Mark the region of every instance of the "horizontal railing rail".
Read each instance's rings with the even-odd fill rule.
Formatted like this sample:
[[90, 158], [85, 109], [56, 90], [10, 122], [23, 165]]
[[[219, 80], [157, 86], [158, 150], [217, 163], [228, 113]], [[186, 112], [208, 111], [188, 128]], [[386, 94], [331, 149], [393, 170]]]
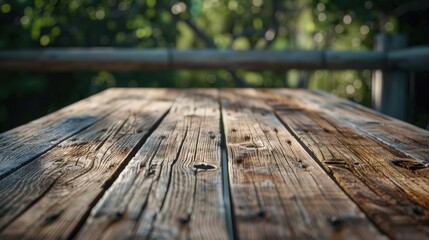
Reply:
[[296, 69], [301, 70], [334, 69], [376, 69], [391, 70], [414, 71], [429, 70], [429, 47], [420, 47], [387, 52], [365, 51], [310, 50], [255, 50], [243, 51], [210, 49], [192, 50], [160, 49], [87, 48], [54, 48], [34, 50], [0, 50], [0, 70], [8, 70], [15, 71], [20, 70], [43, 71], [96, 71], [100, 70], [121, 71], [173, 70], [178, 69], [226, 69], [233, 70], [237, 69], [258, 70], [281, 70]]

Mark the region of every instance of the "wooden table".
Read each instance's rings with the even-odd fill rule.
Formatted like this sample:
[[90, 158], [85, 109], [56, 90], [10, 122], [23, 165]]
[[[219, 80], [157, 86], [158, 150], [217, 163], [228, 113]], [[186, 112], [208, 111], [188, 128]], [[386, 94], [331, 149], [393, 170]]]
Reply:
[[130, 238], [167, 239], [276, 239], [281, 238], [304, 239], [429, 239], [429, 132], [380, 114], [358, 105], [321, 92], [283, 89], [269, 90], [239, 89], [219, 90], [213, 89], [177, 90], [159, 89], [110, 89], [39, 119], [0, 135], [0, 239], [126, 239]]

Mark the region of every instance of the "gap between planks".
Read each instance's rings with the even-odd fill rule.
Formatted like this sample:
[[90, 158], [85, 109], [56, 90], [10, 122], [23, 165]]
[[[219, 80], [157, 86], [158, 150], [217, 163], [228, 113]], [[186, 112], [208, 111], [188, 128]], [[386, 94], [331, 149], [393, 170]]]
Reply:
[[[143, 137], [136, 145], [127, 156], [119, 166], [117, 170], [113, 174], [110, 179], [107, 180], [104, 185], [103, 188], [107, 191], [125, 168], [131, 159], [135, 156], [138, 151], [144, 144], [149, 137], [162, 122], [162, 121], [166, 116], [170, 110], [169, 108], [148, 131], [147, 136]], [[76, 236], [83, 225], [89, 216], [93, 208], [106, 192], [102, 192], [95, 198], [89, 206], [88, 210], [83, 216], [77, 224], [77, 225], [68, 238], [68, 239], [72, 239]]]
[[[265, 90], [260, 92], [275, 110], [278, 117], [295, 137], [337, 183], [358, 205], [381, 230], [392, 238], [426, 238], [428, 230], [426, 224], [428, 220], [427, 201], [427, 176], [428, 170], [418, 163], [420, 156], [424, 156], [425, 152], [419, 152], [413, 160], [404, 156], [405, 152], [396, 149], [368, 133], [371, 129], [362, 129], [355, 125], [346, 123], [345, 116], [354, 121], [368, 121], [368, 118], [391, 122], [392, 126], [398, 126], [392, 130], [386, 127], [386, 131], [400, 131], [401, 127], [408, 127], [403, 123], [374, 113], [361, 107], [349, 108], [349, 104], [345, 103], [331, 96], [325, 101], [321, 97], [302, 90], [298, 91], [282, 90]], [[413, 169], [394, 165], [389, 162], [409, 163], [422, 168]], [[359, 110], [370, 113], [357, 115], [353, 111]], [[417, 149], [421, 145], [416, 141], [411, 149]], [[409, 149], [403, 149], [411, 154], [414, 154]], [[397, 139], [405, 139], [400, 135]], [[391, 159], [405, 159], [394, 161]]]
[[[107, 90], [66, 107], [58, 111], [24, 125], [0, 134], [0, 180], [14, 172], [68, 139], [81, 132], [116, 110], [119, 106], [109, 107], [105, 107], [105, 103], [113, 96], [117, 96], [120, 91], [111, 90]], [[79, 114], [77, 117], [73, 116]]]
[[[239, 233], [236, 233], [236, 227], [234, 226], [235, 220], [234, 221], [233, 202], [230, 195], [231, 187], [229, 182], [228, 165], [228, 159], [229, 157], [227, 151], [227, 145], [225, 128], [224, 124], [222, 104], [219, 104], [220, 113], [220, 126], [221, 150], [220, 161], [222, 172], [222, 193], [224, 205], [226, 225], [228, 232], [230, 238], [237, 238]], [[128, 162], [135, 154], [140, 147], [133, 149], [134, 152], [128, 157], [126, 163], [124, 161], [118, 171], [113, 174], [111, 179], [107, 186], [109, 186], [118, 179], [117, 177], [122, 173], [122, 169], [125, 168]], [[85, 222], [89, 213], [88, 211], [82, 218], [73, 232], [71, 233], [70, 237], [72, 237], [79, 232], [80, 228]], [[92, 204], [90, 210], [97, 202], [96, 200], [100, 199], [102, 195], [107, 192], [103, 192]], [[152, 136], [153, 132], [158, 128], [155, 126], [148, 136], [148, 138]], [[299, 141], [298, 137], [295, 135], [293, 136], [305, 149], [305, 145]], [[157, 126], [164, 120], [166, 115], [164, 115], [162, 120], [159, 121]], [[292, 134], [294, 133], [286, 126], [287, 130]], [[223, 100], [218, 96], [219, 103]], [[317, 162], [312, 154], [313, 161]], [[182, 154], [179, 151], [177, 154], [178, 155]], [[307, 153], [309, 151], [306, 149]], [[284, 126], [287, 124], [283, 124]]]
[[[45, 167], [49, 174], [49, 164], [55, 164], [55, 159], [61, 160], [59, 164], [63, 161], [59, 154], [62, 150], [61, 148], [80, 151], [80, 144], [76, 145], [74, 138], [79, 137], [82, 143], [89, 142], [96, 139], [100, 135], [103, 140], [94, 142], [95, 149], [89, 153], [92, 157], [88, 156], [75, 156], [79, 159], [83, 157], [82, 162], [99, 159], [100, 161], [112, 158], [107, 171], [100, 175], [108, 178], [98, 180], [94, 179], [91, 186], [95, 187], [95, 194], [90, 191], [75, 189], [70, 189], [72, 195], [76, 197], [71, 202], [66, 199], [62, 200], [54, 196], [61, 193], [61, 185], [57, 180], [61, 179], [63, 174], [57, 174], [54, 167], [52, 174], [59, 176], [54, 179], [36, 179], [35, 183], [30, 184], [37, 188], [42, 188], [43, 192], [25, 193], [26, 197], [22, 199], [17, 198], [15, 204], [18, 209], [14, 208], [14, 212], [10, 212], [3, 203], [1, 211], [3, 212], [1, 221], [3, 230], [0, 235], [7, 237], [20, 236], [20, 238], [26, 237], [31, 238], [36, 237], [31, 234], [41, 234], [46, 238], [50, 237], [55, 238], [62, 236], [68, 237], [80, 223], [82, 216], [89, 214], [84, 212], [87, 207], [91, 207], [101, 195], [103, 187], [107, 187], [111, 184], [112, 180], [126, 163], [130, 159], [128, 155], [134, 152], [143, 144], [154, 125], [159, 124], [160, 118], [164, 117], [169, 108], [167, 102], [161, 98], [157, 101], [150, 98], [150, 102], [154, 101], [152, 105], [146, 106], [147, 110], [143, 114], [139, 114], [140, 109], [138, 108], [143, 106], [146, 100], [139, 102], [142, 98], [137, 95], [135, 100], [128, 99], [130, 106], [126, 106], [123, 111], [113, 114], [112, 119], [106, 119], [95, 124], [72, 139], [65, 141], [61, 146], [57, 147], [40, 157], [40, 160], [33, 161], [12, 174], [7, 178], [3, 179], [0, 183], [3, 187], [0, 200], [4, 202], [20, 192], [13, 191], [13, 184], [18, 184], [21, 180], [21, 174], [30, 174], [33, 170], [41, 167]], [[86, 201], [88, 205], [83, 205], [84, 209], [73, 209], [73, 203], [76, 203], [78, 197], [82, 200]], [[106, 144], [117, 144], [122, 149], [117, 149], [118, 152], [112, 154]], [[73, 175], [73, 171], [76, 171], [77, 177], [70, 176], [66, 178], [70, 178], [71, 184], [80, 176], [79, 169], [72, 168], [69, 174]], [[67, 213], [72, 215], [77, 214], [79, 219], [72, 219], [66, 220], [62, 215]], [[42, 218], [46, 216], [44, 225], [43, 221], [31, 224], [32, 218], [37, 217]], [[59, 207], [48, 208], [53, 203], [64, 209], [64, 210], [55, 209]], [[71, 160], [74, 156], [71, 151], [68, 155], [62, 155]], [[63, 223], [53, 229], [53, 225], [62, 219]], [[164, 90], [155, 90], [159, 96], [164, 95]], [[175, 93], [171, 91], [167, 97], [173, 98]], [[93, 155], [98, 152], [103, 153], [103, 156], [99, 156]], [[7, 189], [11, 190], [10, 194], [6, 195], [5, 190]], [[22, 232], [23, 226], [27, 226], [26, 232]], [[37, 205], [41, 205], [41, 201], [45, 201], [42, 205], [37, 210]], [[45, 182], [51, 182], [49, 186], [44, 186]], [[95, 169], [93, 174], [97, 174], [100, 170]], [[63, 183], [63, 187], [67, 187], [67, 182]], [[8, 226], [15, 223], [14, 227]], [[128, 142], [132, 147], [127, 146]], [[101, 165], [101, 172], [104, 167]], [[138, 105], [133, 107], [133, 103]], [[57, 186], [55, 190], [52, 186]], [[44, 208], [46, 213], [42, 212]], [[121, 162], [122, 155], [124, 157]], [[44, 181], [39, 183], [36, 181]], [[48, 191], [51, 195], [47, 195]], [[89, 199], [85, 198], [89, 195]]]
[[384, 238], [360, 210], [357, 206], [326, 173], [311, 156], [307, 155], [305, 150], [301, 149], [289, 132], [275, 115], [271, 111], [269, 107], [263, 103], [254, 90], [245, 90], [223, 90], [222, 95], [224, 124], [228, 125], [225, 131], [228, 140], [230, 178], [235, 217], [239, 237], [244, 239], [269, 237], [276, 238], [345, 238]]
[[204, 238], [223, 239], [228, 236], [228, 229], [225, 223], [228, 218], [228, 208], [224, 201], [221, 165], [220, 136], [220, 113], [218, 91], [202, 90], [183, 91], [181, 96], [176, 100], [170, 112], [159, 127], [152, 133], [147, 142], [139, 151], [93, 209], [89, 218], [76, 237], [83, 240], [89, 233], [96, 238], [134, 237], [141, 238], [181, 238], [185, 237], [196, 239]]
[[[228, 179], [227, 176], [227, 171], [221, 176], [222, 184], [222, 195], [224, 204], [223, 206], [225, 213], [225, 219], [228, 235], [230, 239], [234, 238], [233, 227], [233, 223], [230, 204]], [[67, 230], [64, 236], [67, 238], [72, 238], [76, 236], [80, 230], [81, 226], [85, 223], [89, 214], [93, 207], [103, 195], [106, 192], [100, 192], [99, 196], [95, 196], [92, 202], [88, 206], [88, 210], [86, 213], [82, 214], [80, 220], [75, 225], [73, 230]], [[104, 184], [105, 191], [115, 181], [120, 173], [127, 165], [129, 160], [133, 158], [138, 149], [144, 144], [140, 141], [131, 151], [118, 168]], [[40, 199], [44, 198], [46, 193], [50, 192], [52, 188], [56, 183], [54, 180], [49, 187], [42, 193], [24, 208], [21, 213], [9, 219], [11, 223], [18, 218], [34, 205], [33, 203], [37, 203]], [[217, 95], [215, 99], [218, 106], [219, 120], [217, 123], [220, 129], [222, 128], [222, 123], [220, 111], [221, 111], [220, 104], [219, 93], [217, 90]], [[152, 129], [148, 133], [147, 137], [142, 139], [142, 141], [147, 138], [149, 138], [163, 120], [164, 120], [168, 113], [165, 113]], [[48, 224], [55, 223], [59, 217], [61, 213], [54, 213], [54, 214], [45, 219], [50, 219]], [[223, 149], [220, 157], [221, 170], [225, 165], [225, 149]], [[177, 153], [176, 160], [181, 153], [183, 142], [186, 138], [186, 134], [179, 148], [179, 152]], [[21, 237], [25, 237], [38, 236], [36, 235], [28, 235], [28, 233], [22, 233]], [[60, 236], [62, 235], [46, 235], [44, 237], [51, 237]], [[150, 235], [153, 230], [154, 225], [150, 231]], [[64, 233], [58, 232], [55, 234], [62, 234]], [[220, 136], [223, 133], [220, 130]], [[161, 205], [164, 205], [164, 199]], [[4, 235], [2, 236], [8, 237], [8, 235]], [[222, 148], [222, 147], [221, 144], [218, 145]], [[6, 228], [8, 224], [3, 227]], [[171, 177], [171, 172], [170, 173], [170, 179]]]
[[218, 97], [220, 112], [220, 124], [219, 122], [221, 133], [221, 162], [222, 176], [223, 196], [226, 215], [226, 222], [229, 238], [230, 239], [239, 239], [238, 234], [236, 229], [235, 218], [234, 210], [232, 204], [233, 204], [231, 194], [231, 189], [229, 179], [228, 155], [227, 145], [223, 115], [223, 111], [222, 102], [221, 98], [220, 91], [218, 91]]
[[158, 90], [147, 89], [148, 94], [140, 97], [138, 89], [129, 89], [115, 88], [106, 90], [70, 105], [50, 114], [0, 134], [0, 180], [11, 174], [15, 171], [41, 156], [68, 139], [85, 130], [103, 119], [120, 108], [126, 105], [128, 100], [137, 98], [146, 99], [150, 97], [152, 92]]

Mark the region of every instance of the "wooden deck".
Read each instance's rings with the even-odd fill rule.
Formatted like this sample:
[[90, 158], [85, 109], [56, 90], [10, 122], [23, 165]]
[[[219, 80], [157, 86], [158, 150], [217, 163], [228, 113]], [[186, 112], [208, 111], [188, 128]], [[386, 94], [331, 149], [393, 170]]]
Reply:
[[429, 239], [429, 132], [390, 118], [358, 105], [321, 92], [283, 89], [269, 90], [239, 89], [222, 90], [212, 89], [178, 90], [160, 89], [110, 89], [51, 114], [0, 135], [0, 239], [286, 239]]

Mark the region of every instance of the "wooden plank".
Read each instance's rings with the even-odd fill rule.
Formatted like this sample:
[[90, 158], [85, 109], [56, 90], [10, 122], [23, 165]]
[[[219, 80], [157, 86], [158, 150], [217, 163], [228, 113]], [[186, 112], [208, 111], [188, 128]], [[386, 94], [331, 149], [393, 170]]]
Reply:
[[229, 177], [231, 186], [231, 193], [238, 237], [244, 239], [283, 239], [287, 238], [296, 239], [326, 239], [349, 238], [374, 239], [383, 237], [353, 201], [334, 183], [320, 166], [307, 153], [276, 117], [268, 106], [261, 99], [256, 91], [250, 89], [230, 91], [226, 90], [221, 91], [223, 121], [225, 130], [228, 152]]
[[429, 131], [425, 130], [404, 122], [379, 113], [355, 103], [345, 100], [323, 92], [310, 92], [303, 90], [296, 90], [292, 91], [284, 89], [275, 92], [286, 98], [293, 99], [309, 108], [324, 112], [331, 115], [335, 118], [339, 119], [352, 125], [361, 132], [381, 142], [390, 148], [418, 161], [425, 166], [429, 166]]
[[87, 129], [74, 136], [0, 181], [0, 230], [0, 239], [8, 238], [31, 239], [35, 238], [50, 239], [69, 238], [89, 212], [93, 205], [122, 169], [131, 157], [143, 143], [150, 132], [170, 108], [175, 92], [160, 90], [140, 90], [140, 96], [152, 91], [151, 99], [145, 100], [138, 98], [126, 97], [127, 105], [122, 107]]
[[[133, 98], [133, 94], [123, 95], [124, 91], [120, 89], [114, 90], [108, 90], [78, 102], [53, 113], [22, 126], [0, 134], [0, 180], [4, 177], [46, 152], [54, 147], [66, 139], [87, 128], [104, 117], [110, 112], [114, 111], [114, 108], [120, 106], [120, 101], [122, 104], [129, 99]], [[145, 95], [140, 95], [139, 98], [143, 99]]]
[[131, 238], [146, 239], [226, 239], [228, 234], [225, 222], [225, 213], [222, 192], [222, 181], [220, 163], [220, 113], [216, 90], [187, 90], [176, 101], [171, 110], [162, 123], [154, 132], [95, 207], [76, 239], [98, 238], [109, 239], [127, 239]]
[[[329, 99], [324, 98], [320, 95], [311, 97], [311, 93], [304, 91], [283, 91], [272, 90], [259, 93], [265, 96], [280, 118], [291, 130], [341, 186], [377, 226], [389, 236], [396, 239], [424, 239], [429, 237], [429, 179], [429, 169], [421, 163], [386, 145], [367, 135], [355, 126], [344, 120], [347, 116], [347, 109], [340, 111], [338, 109], [348, 105], [331, 105]], [[375, 118], [379, 121], [391, 121], [391, 119], [360, 108], [360, 114], [355, 117], [359, 119]], [[310, 102], [315, 99], [319, 101]], [[314, 107], [324, 105], [320, 108]], [[406, 132], [402, 131], [401, 136]]]

